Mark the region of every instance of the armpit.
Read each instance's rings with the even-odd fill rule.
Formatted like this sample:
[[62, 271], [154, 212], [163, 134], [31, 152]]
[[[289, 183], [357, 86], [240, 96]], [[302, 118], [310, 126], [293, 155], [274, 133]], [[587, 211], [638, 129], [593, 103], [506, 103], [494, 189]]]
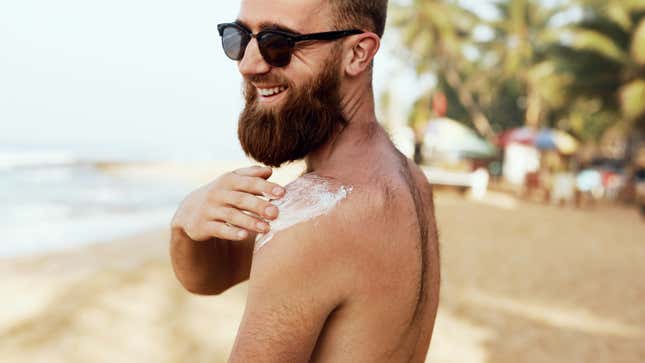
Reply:
[[341, 185], [329, 179], [314, 175], [305, 175], [286, 186], [286, 195], [282, 198], [271, 202], [278, 207], [280, 212], [279, 217], [270, 223], [271, 231], [266, 234], [259, 234], [256, 240], [255, 247], [256, 252], [272, 239], [279, 232], [297, 224], [308, 221], [328, 213], [332, 210], [351, 193], [353, 187]]

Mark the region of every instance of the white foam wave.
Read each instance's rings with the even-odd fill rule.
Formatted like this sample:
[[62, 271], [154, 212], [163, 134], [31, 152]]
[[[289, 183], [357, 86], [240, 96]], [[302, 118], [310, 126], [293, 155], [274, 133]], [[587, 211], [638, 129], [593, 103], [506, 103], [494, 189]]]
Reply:
[[37, 151], [0, 151], [0, 170], [9, 170], [21, 167], [31, 167], [50, 166], [70, 164], [78, 161], [72, 153], [63, 151]]
[[0, 232], [5, 240], [12, 243], [0, 243], [0, 257], [6, 257], [60, 250], [90, 243], [110, 241], [116, 238], [127, 236], [150, 229], [164, 227], [168, 225], [173, 214], [175, 208], [155, 208], [144, 211], [125, 213], [108, 213], [76, 218], [55, 218], [33, 215], [29, 220], [22, 223], [14, 223], [0, 226]]

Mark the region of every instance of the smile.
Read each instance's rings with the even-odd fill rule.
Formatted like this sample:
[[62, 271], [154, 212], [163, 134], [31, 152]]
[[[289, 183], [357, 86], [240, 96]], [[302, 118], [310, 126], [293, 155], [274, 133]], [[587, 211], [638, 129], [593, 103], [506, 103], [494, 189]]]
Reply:
[[267, 88], [260, 88], [258, 87], [256, 88], [259, 94], [263, 97], [272, 97], [282, 93], [288, 88], [284, 86], [277, 86], [279, 87]]

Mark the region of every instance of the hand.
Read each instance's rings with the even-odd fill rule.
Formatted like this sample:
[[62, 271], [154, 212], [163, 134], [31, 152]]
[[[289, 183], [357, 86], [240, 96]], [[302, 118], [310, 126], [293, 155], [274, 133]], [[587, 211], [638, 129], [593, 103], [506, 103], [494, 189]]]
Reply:
[[224, 240], [239, 241], [244, 240], [254, 233], [265, 233], [269, 231], [269, 224], [264, 220], [274, 220], [279, 214], [279, 208], [258, 196], [264, 196], [270, 199], [277, 199], [284, 195], [285, 189], [278, 185], [267, 181], [272, 173], [272, 168], [255, 166], [236, 170], [225, 174], [212, 182], [196, 190], [187, 196], [180, 206], [173, 218], [172, 228], [182, 228], [187, 235], [194, 241], [207, 241], [213, 238], [218, 238]]

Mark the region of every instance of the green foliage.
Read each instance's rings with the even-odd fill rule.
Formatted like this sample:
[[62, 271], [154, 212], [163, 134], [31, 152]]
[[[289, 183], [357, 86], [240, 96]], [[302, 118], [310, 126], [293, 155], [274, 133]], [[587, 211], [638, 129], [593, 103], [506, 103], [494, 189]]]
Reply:
[[[568, 106], [563, 107], [570, 117], [582, 117], [583, 122], [577, 131], [578, 135], [583, 138], [599, 139], [606, 129], [616, 126], [625, 127], [631, 129], [640, 127], [640, 120], [645, 117], [645, 69], [644, 65], [645, 49], [645, 1], [617, 1], [601, 2], [580, 0], [576, 4], [584, 9], [584, 18], [567, 29], [551, 57], [558, 63], [559, 73], [571, 76], [570, 80], [566, 83], [567, 97], [571, 101]], [[586, 100], [601, 105], [595, 113], [578, 109]]]
[[636, 29], [632, 40], [631, 49], [631, 55], [633, 60], [640, 65], [645, 67], [645, 19], [642, 19]]
[[636, 119], [641, 116], [645, 115], [645, 106], [644, 102], [645, 98], [645, 80], [639, 79], [631, 82], [622, 87], [620, 93], [622, 109], [625, 116], [629, 119]]
[[[494, 20], [483, 19], [462, 7], [457, 0], [414, 0], [410, 5], [394, 7], [394, 23], [401, 31], [401, 37], [406, 50], [404, 57], [411, 62], [419, 74], [433, 73], [439, 81], [436, 89], [444, 92], [449, 100], [448, 116], [472, 125], [484, 134], [487, 127], [496, 131], [527, 124], [533, 126], [553, 126], [569, 131], [584, 140], [598, 140], [606, 130], [619, 125], [628, 129], [643, 128], [645, 124], [645, 0], [571, 0], [556, 6], [545, 7], [539, 0], [499, 0], [495, 4], [500, 16]], [[437, 90], [430, 90], [418, 100], [409, 119], [416, 129], [421, 129], [431, 114], [431, 94]], [[572, 22], [555, 22], [556, 17], [571, 13], [572, 8], [582, 14], [582, 18]], [[494, 35], [491, 39], [478, 39], [474, 30], [484, 28]]]

